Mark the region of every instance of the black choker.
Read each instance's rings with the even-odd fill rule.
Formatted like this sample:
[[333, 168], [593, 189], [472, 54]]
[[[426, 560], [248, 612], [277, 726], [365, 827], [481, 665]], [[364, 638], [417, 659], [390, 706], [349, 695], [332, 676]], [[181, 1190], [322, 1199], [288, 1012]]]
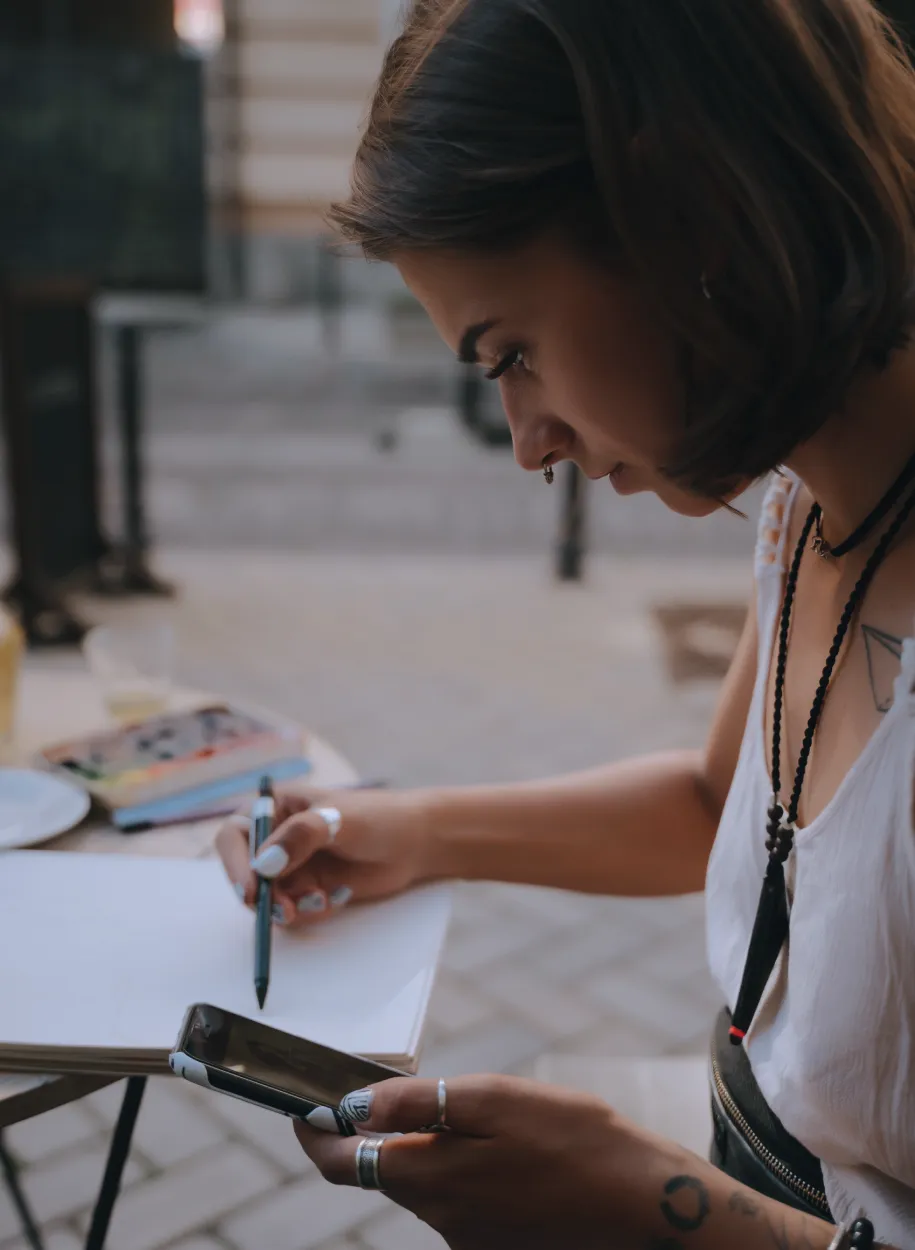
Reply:
[[905, 489], [915, 476], [915, 454], [912, 455], [900, 473], [874, 508], [854, 531], [842, 543], [832, 546], [824, 539], [822, 532], [822, 511], [818, 503], [814, 505], [813, 514], [814, 536], [811, 542], [811, 549], [823, 558], [840, 558], [861, 544], [878, 524], [885, 518], [901, 497]]

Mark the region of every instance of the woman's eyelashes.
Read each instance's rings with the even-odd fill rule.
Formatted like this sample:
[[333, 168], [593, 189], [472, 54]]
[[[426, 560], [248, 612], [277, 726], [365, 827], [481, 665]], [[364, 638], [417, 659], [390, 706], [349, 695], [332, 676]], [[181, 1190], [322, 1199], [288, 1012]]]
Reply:
[[510, 370], [517, 367], [520, 371], [525, 371], [527, 367], [523, 350], [519, 348], [514, 348], [507, 352], [494, 368], [486, 372], [485, 377], [489, 380], [494, 381], [499, 379]]

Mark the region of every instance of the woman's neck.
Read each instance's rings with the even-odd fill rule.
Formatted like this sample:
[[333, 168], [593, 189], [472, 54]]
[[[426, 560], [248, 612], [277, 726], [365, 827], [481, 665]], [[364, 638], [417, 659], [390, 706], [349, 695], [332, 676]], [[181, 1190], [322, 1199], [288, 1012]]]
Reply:
[[828, 542], [840, 543], [873, 509], [915, 451], [915, 342], [898, 353], [884, 371], [864, 377], [854, 385], [842, 410], [827, 421], [812, 439], [797, 449], [786, 465], [799, 476], [823, 510], [823, 532]]

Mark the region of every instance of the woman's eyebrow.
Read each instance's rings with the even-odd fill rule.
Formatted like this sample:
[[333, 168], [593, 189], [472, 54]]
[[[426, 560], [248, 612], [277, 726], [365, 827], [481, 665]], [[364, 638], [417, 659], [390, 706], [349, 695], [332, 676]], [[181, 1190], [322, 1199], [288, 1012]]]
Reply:
[[491, 319], [467, 327], [461, 337], [457, 355], [458, 362], [465, 364], [474, 364], [479, 362], [477, 347], [480, 338], [499, 323], [499, 319]]

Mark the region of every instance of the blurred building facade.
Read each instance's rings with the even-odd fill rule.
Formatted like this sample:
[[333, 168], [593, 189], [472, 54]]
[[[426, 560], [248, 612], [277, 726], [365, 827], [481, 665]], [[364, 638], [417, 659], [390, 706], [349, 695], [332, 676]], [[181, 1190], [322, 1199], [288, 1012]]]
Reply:
[[[210, 176], [213, 229], [213, 277], [215, 293], [273, 303], [297, 302], [314, 298], [322, 284], [320, 240], [325, 231], [322, 216], [329, 202], [345, 194], [360, 126], [387, 45], [396, 30], [400, 0], [225, 0], [225, 42], [209, 63], [209, 100]], [[375, 287], [386, 280], [378, 269], [347, 267], [348, 282]]]

